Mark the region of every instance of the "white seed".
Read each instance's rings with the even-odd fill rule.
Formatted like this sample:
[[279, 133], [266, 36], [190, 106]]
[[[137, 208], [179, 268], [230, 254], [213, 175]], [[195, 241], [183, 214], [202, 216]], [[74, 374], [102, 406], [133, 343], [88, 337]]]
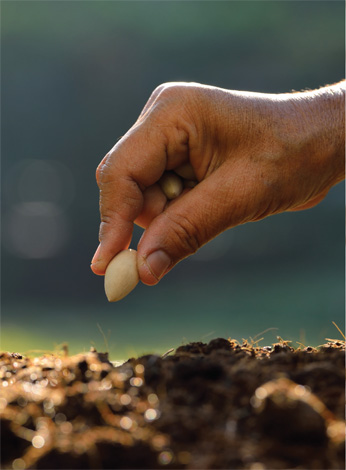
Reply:
[[197, 180], [194, 170], [190, 163], [187, 162], [174, 169], [175, 172], [181, 177], [188, 180]]
[[165, 172], [159, 181], [160, 186], [162, 190], [166, 196], [168, 200], [174, 199], [180, 195], [182, 193], [183, 189], [183, 184], [181, 178], [177, 175], [173, 173], [169, 172]]
[[122, 251], [115, 256], [109, 264], [106, 270], [104, 282], [106, 295], [109, 302], [114, 302], [120, 300], [130, 293], [136, 286], [139, 281], [139, 277], [137, 267], [137, 254], [136, 250], [129, 249]]

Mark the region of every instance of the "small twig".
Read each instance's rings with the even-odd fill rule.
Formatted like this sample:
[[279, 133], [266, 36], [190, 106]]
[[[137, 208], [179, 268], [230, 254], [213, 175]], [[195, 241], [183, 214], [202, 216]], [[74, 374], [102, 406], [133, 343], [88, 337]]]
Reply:
[[208, 337], [214, 334], [215, 332], [216, 331], [212, 331], [202, 336], [200, 339], [202, 341]]
[[163, 359], [164, 358], [174, 351], [175, 349], [176, 348], [172, 348], [170, 349], [163, 354], [162, 354], [161, 358]]
[[292, 343], [292, 341], [290, 340], [282, 340], [284, 339], [279, 336], [277, 336], [277, 340], [281, 343], [287, 346], [288, 346], [288, 343]]
[[333, 324], [337, 329], [344, 339], [346, 342], [346, 338], [342, 331], [334, 321], [332, 321]]
[[98, 322], [97, 325], [97, 326], [99, 330], [103, 337], [105, 344], [106, 348], [106, 352], [110, 353], [109, 352], [109, 346], [107, 338], [102, 329], [100, 325], [99, 324]]
[[261, 338], [255, 341], [251, 338], [252, 344], [252, 345], [256, 345], [257, 343], [257, 346], [259, 342], [265, 339], [264, 338], [264, 337]]
[[257, 337], [266, 333], [273, 330], [278, 330], [278, 328], [274, 327], [270, 327], [272, 328], [267, 328], [267, 329], [255, 335], [252, 341], [254, 341]]

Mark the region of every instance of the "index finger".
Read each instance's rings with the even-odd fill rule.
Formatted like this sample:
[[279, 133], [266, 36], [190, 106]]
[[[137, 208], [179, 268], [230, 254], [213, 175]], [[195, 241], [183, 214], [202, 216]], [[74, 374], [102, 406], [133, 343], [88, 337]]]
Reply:
[[95, 274], [103, 275], [111, 259], [120, 251], [128, 247], [131, 240], [134, 220], [138, 217], [142, 210], [143, 204], [143, 191], [159, 180], [166, 167], [166, 138], [158, 128], [150, 128], [139, 123], [133, 127], [113, 148], [102, 161], [96, 171], [97, 182], [100, 190], [100, 211], [101, 221], [99, 235], [100, 244], [93, 258], [91, 268]]

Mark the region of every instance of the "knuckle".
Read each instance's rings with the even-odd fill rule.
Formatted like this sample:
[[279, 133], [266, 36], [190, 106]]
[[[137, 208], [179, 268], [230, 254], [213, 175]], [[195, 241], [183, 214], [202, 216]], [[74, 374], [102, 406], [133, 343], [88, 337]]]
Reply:
[[155, 88], [154, 93], [157, 95], [164, 93], [162, 92], [167, 92], [168, 90], [173, 88], [176, 86], [176, 82], [166, 82], [159, 85], [159, 86]]
[[96, 181], [99, 187], [99, 189], [104, 188], [108, 185], [114, 182], [117, 173], [119, 169], [119, 160], [114, 152], [109, 152], [102, 160], [98, 166], [96, 170]]
[[108, 177], [109, 169], [108, 165], [109, 157], [109, 152], [101, 161], [96, 170], [96, 180], [98, 185], [100, 186]]
[[152, 94], [152, 96], [156, 96], [160, 94], [162, 92], [166, 85], [167, 84], [163, 83], [161, 84], [155, 88]]
[[111, 221], [112, 223], [113, 217], [112, 212], [109, 211], [101, 213], [100, 234], [101, 232], [104, 233], [107, 229], [107, 228], [111, 226]]
[[103, 185], [100, 191], [100, 207], [101, 221], [107, 223], [119, 218], [123, 220], [135, 220], [135, 219], [141, 211], [143, 206], [143, 196], [141, 191], [135, 183], [131, 181], [126, 182], [118, 181], [116, 185], [113, 180], [108, 184]]
[[99, 241], [102, 241], [111, 227], [111, 222], [110, 224], [111, 219], [107, 216], [103, 215], [101, 218], [101, 222], [99, 228]]
[[186, 95], [186, 91], [188, 91], [190, 87], [186, 83], [178, 82], [167, 82], [160, 85], [155, 89], [154, 94], [161, 99], [165, 100], [169, 100], [178, 98], [181, 99], [181, 97]]

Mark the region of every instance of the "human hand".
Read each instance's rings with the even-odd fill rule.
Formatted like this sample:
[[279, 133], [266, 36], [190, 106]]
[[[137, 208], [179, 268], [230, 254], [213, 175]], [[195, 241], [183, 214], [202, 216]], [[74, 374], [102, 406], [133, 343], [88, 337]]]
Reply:
[[[309, 208], [321, 201], [332, 186], [344, 178], [344, 106], [345, 84], [343, 83], [310, 92], [276, 95], [233, 91], [191, 83], [174, 83], [161, 85], [154, 91], [135, 124], [104, 158], [97, 169], [97, 180], [100, 190], [100, 244], [94, 256], [91, 268], [95, 274], [103, 275], [111, 259], [120, 251], [129, 247], [134, 223], [143, 227], [145, 231], [138, 245], [138, 270], [140, 279], [146, 284], [154, 285], [176, 264], [226, 229], [282, 212]], [[199, 183], [192, 189], [185, 189], [177, 199], [168, 202], [158, 183], [165, 170], [173, 170], [187, 162], [191, 164]]]

